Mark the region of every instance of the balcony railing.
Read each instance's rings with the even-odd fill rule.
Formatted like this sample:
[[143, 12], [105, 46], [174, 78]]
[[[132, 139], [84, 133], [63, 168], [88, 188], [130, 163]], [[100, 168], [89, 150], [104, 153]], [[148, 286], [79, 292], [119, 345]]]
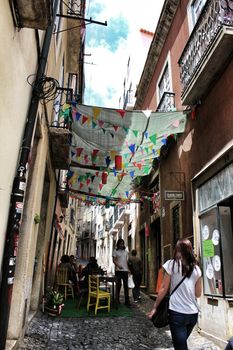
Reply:
[[182, 99], [184, 104], [195, 104], [205, 92], [210, 84], [213, 80], [232, 52], [233, 24], [233, 0], [208, 0], [206, 3], [198, 20], [184, 49], [179, 61], [181, 80], [183, 86]]
[[51, 0], [12, 0], [11, 2], [14, 18], [16, 25], [21, 28], [24, 27], [37, 29], [46, 30], [51, 22], [52, 16], [52, 9]]
[[175, 94], [171, 92], [164, 92], [157, 108], [157, 112], [161, 112], [174, 111], [176, 109], [175, 106]]

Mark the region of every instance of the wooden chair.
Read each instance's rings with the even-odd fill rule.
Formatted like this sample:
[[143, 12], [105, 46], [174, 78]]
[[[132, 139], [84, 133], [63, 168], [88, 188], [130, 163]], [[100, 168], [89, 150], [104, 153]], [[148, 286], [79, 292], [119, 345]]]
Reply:
[[[108, 292], [100, 290], [99, 281], [99, 277], [95, 275], [89, 275], [88, 296], [87, 311], [89, 311], [90, 306], [95, 306], [95, 315], [96, 315], [98, 310], [101, 309], [108, 309], [108, 312], [110, 312], [110, 302], [111, 294]], [[100, 301], [103, 300], [107, 301], [107, 304], [105, 305], [100, 305]], [[91, 303], [91, 300], [94, 299], [94, 302]]]
[[55, 288], [58, 292], [59, 289], [64, 295], [65, 301], [67, 298], [67, 296], [71, 295], [74, 300], [74, 288], [72, 283], [69, 283], [69, 279], [68, 268], [64, 267], [58, 267], [56, 272], [55, 287]]

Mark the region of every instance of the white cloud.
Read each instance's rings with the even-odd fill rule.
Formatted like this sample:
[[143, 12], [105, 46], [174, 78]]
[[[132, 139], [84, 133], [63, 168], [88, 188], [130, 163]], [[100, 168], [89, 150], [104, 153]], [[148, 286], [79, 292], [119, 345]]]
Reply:
[[[154, 32], [156, 28], [157, 23], [164, 0], [145, 0], [141, 1], [129, 0], [96, 0], [93, 2], [87, 2], [86, 9], [86, 18], [92, 17], [93, 20], [110, 23], [113, 18], [120, 16], [127, 21], [129, 29], [128, 34], [125, 29], [124, 35], [127, 35], [127, 39], [122, 38], [116, 42], [116, 37], [110, 38], [107, 35], [105, 38], [97, 37], [86, 42], [85, 54], [91, 54], [91, 56], [85, 56], [85, 82], [86, 90], [84, 103], [91, 105], [99, 105], [106, 107], [119, 108], [119, 98], [123, 90], [123, 82], [126, 72], [127, 61], [129, 56], [133, 50], [137, 50], [137, 42], [136, 36], [140, 28]], [[97, 15], [92, 11], [92, 3], [94, 6], [103, 5], [103, 10]], [[117, 50], [113, 52], [111, 39], [117, 44]], [[96, 24], [91, 24], [87, 26], [87, 32], [91, 26], [96, 26]], [[102, 30], [106, 32], [109, 28], [104, 26]]]

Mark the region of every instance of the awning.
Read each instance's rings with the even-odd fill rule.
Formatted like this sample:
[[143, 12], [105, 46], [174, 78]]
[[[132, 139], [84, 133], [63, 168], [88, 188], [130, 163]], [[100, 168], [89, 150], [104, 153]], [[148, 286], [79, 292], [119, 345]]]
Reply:
[[[168, 136], [173, 135], [175, 138], [178, 133], [184, 132], [186, 121], [186, 114], [183, 112], [152, 112], [148, 110], [144, 111], [130, 111], [82, 105], [72, 105], [72, 117], [73, 121], [72, 128], [71, 164], [68, 176], [69, 180], [70, 192], [74, 194], [85, 201], [99, 202], [102, 198], [102, 200], [126, 202], [130, 200], [131, 196], [131, 186], [132, 182], [135, 177], [148, 175], [151, 170], [153, 159], [160, 156], [160, 150], [161, 146], [165, 145]], [[122, 170], [116, 170], [115, 155], [122, 161]]]

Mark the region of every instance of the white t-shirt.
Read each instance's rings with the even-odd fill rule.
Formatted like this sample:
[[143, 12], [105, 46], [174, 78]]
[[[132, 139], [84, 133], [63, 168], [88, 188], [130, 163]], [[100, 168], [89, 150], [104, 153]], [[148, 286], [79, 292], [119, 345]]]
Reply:
[[128, 271], [128, 262], [127, 264], [128, 258], [128, 252], [125, 250], [124, 250], [118, 249], [120, 250], [114, 250], [112, 256], [112, 257], [116, 258], [117, 265], [118, 264], [123, 268], [119, 269], [119, 268], [116, 264], [115, 266], [115, 270], [118, 271]]
[[[186, 314], [193, 314], [199, 311], [195, 295], [195, 284], [202, 274], [200, 269], [197, 265], [188, 279], [187, 276], [178, 288], [177, 288], [175, 292], [171, 295], [169, 303], [169, 309], [178, 312]], [[180, 268], [178, 271], [178, 264], [176, 261], [174, 267], [174, 272], [172, 268], [174, 260], [169, 260], [164, 263], [163, 267], [167, 273], [171, 276], [170, 293], [183, 278], [182, 273], [182, 268], [180, 263]]]

